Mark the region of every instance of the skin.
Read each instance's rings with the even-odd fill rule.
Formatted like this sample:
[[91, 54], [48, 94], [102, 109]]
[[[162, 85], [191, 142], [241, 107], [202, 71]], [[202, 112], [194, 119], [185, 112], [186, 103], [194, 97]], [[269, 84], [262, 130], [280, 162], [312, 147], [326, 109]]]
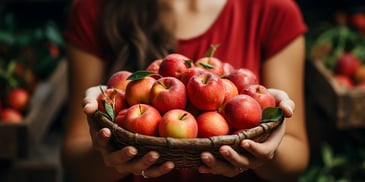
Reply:
[[[267, 141], [259, 143], [249, 140], [242, 141], [241, 146], [255, 156], [253, 157], [244, 156], [237, 153], [231, 148], [227, 146], [222, 146], [219, 151], [232, 164], [226, 164], [216, 159], [208, 152], [201, 153], [201, 157], [205, 165], [199, 167], [198, 172], [224, 175], [231, 177], [240, 174], [239, 168], [246, 170], [252, 168], [259, 177], [272, 181], [294, 181], [299, 174], [306, 168], [308, 162], [309, 154], [305, 125], [303, 76], [304, 64], [304, 36], [299, 36], [282, 50], [268, 60], [264, 61], [262, 74], [263, 84], [269, 88], [276, 88], [270, 90], [275, 96], [279, 106], [285, 110], [286, 122], [273, 133]], [[130, 160], [139, 152], [133, 147], [127, 147], [116, 151], [111, 149], [107, 143], [111, 136], [111, 131], [107, 129], [95, 130], [87, 121], [87, 116], [96, 111], [97, 107], [96, 97], [99, 92], [99, 87], [92, 87], [101, 84], [105, 66], [102, 60], [70, 44], [67, 48], [69, 63], [69, 81], [69, 93], [68, 114], [62, 156], [65, 167], [75, 181], [114, 181], [120, 179], [130, 174], [141, 175], [142, 170], [147, 177], [157, 177], [169, 173], [174, 167], [173, 162], [167, 162], [157, 167], [150, 167], [158, 159], [159, 153], [152, 151], [146, 154], [142, 159], [131, 162]], [[203, 0], [199, 1], [189, 0], [166, 0], [165, 3], [171, 3], [172, 11], [176, 13], [177, 28], [176, 37], [182, 39], [193, 37], [200, 34], [209, 28], [223, 7], [226, 0]], [[184, 27], [196, 27], [195, 31]], [[84, 107], [79, 107], [81, 101]]]

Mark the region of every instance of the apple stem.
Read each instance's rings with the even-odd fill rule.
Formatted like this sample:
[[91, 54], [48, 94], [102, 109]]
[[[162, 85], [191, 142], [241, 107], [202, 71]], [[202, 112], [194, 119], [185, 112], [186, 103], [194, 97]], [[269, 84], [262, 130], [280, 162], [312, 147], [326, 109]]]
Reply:
[[179, 120], [183, 120], [187, 115], [187, 113], [184, 113], [179, 119]]
[[219, 46], [219, 44], [211, 44], [210, 47], [210, 49], [206, 52], [205, 56], [208, 57], [213, 57], [216, 51]]

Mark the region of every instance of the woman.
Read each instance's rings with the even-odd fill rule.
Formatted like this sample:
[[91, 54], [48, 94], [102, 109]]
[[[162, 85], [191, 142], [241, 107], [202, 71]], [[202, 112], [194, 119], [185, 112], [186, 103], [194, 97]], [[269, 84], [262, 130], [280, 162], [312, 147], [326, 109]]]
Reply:
[[[295, 180], [302, 171], [306, 168], [309, 156], [305, 124], [303, 92], [304, 34], [306, 28], [298, 8], [293, 0], [145, 0], [74, 0], [70, 13], [70, 23], [64, 35], [68, 41], [69, 79], [69, 96], [68, 118], [63, 149], [63, 161], [68, 174], [77, 181], [146, 181], [196, 181], [200, 180], [215, 181], [256, 181], [260, 180], [281, 181]], [[194, 60], [202, 56], [211, 44], [220, 44], [214, 56], [237, 67], [245, 67], [250, 69], [259, 77], [260, 83], [270, 88], [277, 98], [279, 106], [283, 108], [287, 117], [286, 122], [264, 143], [256, 143], [250, 140], [242, 141], [241, 146], [255, 157], [240, 155], [227, 146], [220, 147], [220, 152], [231, 164], [227, 164], [215, 159], [209, 152], [202, 153], [201, 157], [204, 164], [196, 170], [174, 170], [173, 162], [168, 162], [156, 167], [151, 167], [160, 155], [154, 151], [147, 153], [141, 160], [131, 161], [138, 151], [132, 147], [126, 147], [120, 150], [110, 150], [108, 142], [112, 133], [107, 129], [96, 131], [91, 128], [89, 132], [86, 116], [93, 113], [97, 108], [96, 99], [97, 89], [93, 88], [87, 90], [82, 109], [79, 104], [83, 99], [85, 91], [90, 87], [103, 84], [110, 75], [118, 70], [128, 70], [132, 71], [145, 68], [151, 61], [173, 52], [178, 52]], [[294, 101], [296, 109], [293, 115], [294, 106], [292, 101]]]

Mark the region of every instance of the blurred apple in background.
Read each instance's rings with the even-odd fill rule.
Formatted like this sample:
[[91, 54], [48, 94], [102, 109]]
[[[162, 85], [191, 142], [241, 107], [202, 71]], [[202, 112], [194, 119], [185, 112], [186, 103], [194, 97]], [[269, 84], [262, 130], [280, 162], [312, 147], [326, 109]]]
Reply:
[[336, 62], [335, 67], [335, 73], [338, 74], [345, 75], [351, 77], [355, 74], [356, 70], [360, 67], [361, 63], [361, 61], [356, 57], [350, 53], [345, 53], [341, 55]]
[[23, 117], [22, 115], [18, 110], [10, 108], [7, 108], [3, 109], [0, 113], [0, 121], [4, 123], [21, 123], [23, 119]]
[[158, 134], [158, 130], [159, 124], [161, 120], [161, 116], [158, 110], [152, 106], [145, 104], [136, 104], [127, 109], [126, 113], [120, 113], [124, 115], [125, 116], [120, 116], [124, 119], [122, 121], [118, 121], [118, 123], [121, 123], [121, 126], [129, 131], [141, 134], [152, 136], [157, 136]]
[[183, 109], [186, 107], [187, 101], [187, 95], [185, 85], [178, 79], [174, 77], [163, 77], [159, 79], [153, 84], [153, 85], [151, 89], [151, 96], [150, 94], [151, 104], [154, 106], [162, 113], [164, 113], [170, 110], [175, 109]]
[[334, 78], [337, 83], [341, 86], [345, 87], [346, 88], [352, 88], [354, 86], [354, 82], [353, 81], [349, 76], [345, 75], [336, 74], [335, 76], [334, 74]]
[[22, 111], [26, 108], [29, 102], [30, 98], [30, 96], [27, 90], [22, 88], [17, 88], [10, 90], [10, 91], [6, 98], [6, 102], [8, 106], [17, 110]]
[[215, 111], [206, 111], [208, 112], [204, 112], [197, 117], [198, 129], [198, 137], [202, 138], [207, 137], [225, 135], [229, 133], [230, 129], [230, 128], [224, 117], [219, 113]]
[[165, 113], [162, 117], [159, 127], [159, 135], [162, 137], [186, 138], [196, 138], [198, 135], [198, 125], [196, 120], [194, 116], [190, 113], [184, 110], [180, 109], [174, 109]]

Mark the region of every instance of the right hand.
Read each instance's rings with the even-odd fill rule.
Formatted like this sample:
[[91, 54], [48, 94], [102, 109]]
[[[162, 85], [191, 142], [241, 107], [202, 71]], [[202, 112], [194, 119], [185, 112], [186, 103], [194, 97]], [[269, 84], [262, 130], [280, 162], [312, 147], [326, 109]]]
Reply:
[[174, 163], [170, 161], [164, 163], [158, 166], [152, 166], [159, 159], [159, 155], [156, 151], [151, 151], [144, 155], [141, 159], [137, 160], [131, 160], [136, 156], [138, 152], [136, 148], [132, 146], [128, 146], [118, 150], [113, 149], [109, 144], [112, 134], [110, 129], [106, 128], [98, 129], [91, 118], [91, 117], [96, 111], [98, 107], [97, 101], [97, 97], [100, 93], [100, 89], [99, 86], [88, 88], [85, 94], [86, 94], [83, 101], [83, 109], [84, 113], [88, 116], [88, 121], [90, 128], [90, 134], [92, 138], [93, 146], [96, 150], [100, 152], [105, 165], [108, 167], [113, 167], [116, 171], [125, 176], [131, 174], [137, 175], [141, 175], [143, 170], [144, 175], [150, 177], [158, 177], [168, 173], [174, 168]]

